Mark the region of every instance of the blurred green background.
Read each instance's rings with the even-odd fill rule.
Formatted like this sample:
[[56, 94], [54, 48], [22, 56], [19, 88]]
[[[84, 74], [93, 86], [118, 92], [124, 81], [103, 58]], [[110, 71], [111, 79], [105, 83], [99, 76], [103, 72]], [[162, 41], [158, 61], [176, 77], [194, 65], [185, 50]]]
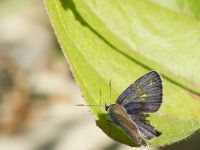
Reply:
[[95, 121], [89, 112], [87, 107], [76, 107], [75, 104], [84, 103], [80, 90], [75, 83], [72, 75], [58, 44], [57, 40], [50, 24], [50, 22], [43, 5], [42, 1], [38, 0], [34, 1], [22, 0], [1, 0], [0, 3], [0, 149], [9, 150], [98, 150], [118, 150], [141, 149], [185, 150], [191, 149], [196, 150], [200, 149], [199, 133], [197, 133], [186, 140], [180, 142], [172, 145], [161, 148], [133, 148], [117, 143], [109, 138], [95, 125]]

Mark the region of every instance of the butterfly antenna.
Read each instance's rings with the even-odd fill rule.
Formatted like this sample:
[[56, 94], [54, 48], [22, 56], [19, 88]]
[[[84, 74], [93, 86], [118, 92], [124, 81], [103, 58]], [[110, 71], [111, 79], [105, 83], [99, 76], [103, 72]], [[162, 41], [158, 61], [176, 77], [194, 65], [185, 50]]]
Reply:
[[87, 105], [81, 104], [77, 104], [74, 106], [85, 106]]
[[110, 96], [110, 104], [111, 102], [111, 81], [110, 79], [109, 84]]
[[87, 105], [83, 104], [77, 104], [74, 106], [105, 106], [101, 104], [96, 105], [92, 104]]
[[[100, 104], [98, 105], [103, 106], [105, 107], [106, 106], [101, 103], [101, 88], [99, 92], [100, 100]], [[102, 109], [100, 109], [100, 112], [103, 113]]]
[[101, 105], [101, 90], [100, 88], [99, 95], [100, 101], [99, 101]]

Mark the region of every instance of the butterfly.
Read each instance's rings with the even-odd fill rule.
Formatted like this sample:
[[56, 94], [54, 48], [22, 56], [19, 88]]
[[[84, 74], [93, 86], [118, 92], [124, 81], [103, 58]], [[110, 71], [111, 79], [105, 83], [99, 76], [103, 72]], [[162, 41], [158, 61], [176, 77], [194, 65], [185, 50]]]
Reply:
[[146, 146], [147, 144], [146, 140], [150, 140], [161, 135], [162, 133], [153, 127], [150, 123], [146, 118], [149, 116], [148, 113], [152, 113], [158, 111], [162, 103], [162, 82], [161, 77], [158, 72], [154, 71], [151, 71], [138, 79], [127, 88], [117, 99], [115, 103], [116, 104], [105, 105], [105, 108], [108, 114], [109, 118], [110, 121], [118, 126], [134, 141], [139, 145], [143, 145]]

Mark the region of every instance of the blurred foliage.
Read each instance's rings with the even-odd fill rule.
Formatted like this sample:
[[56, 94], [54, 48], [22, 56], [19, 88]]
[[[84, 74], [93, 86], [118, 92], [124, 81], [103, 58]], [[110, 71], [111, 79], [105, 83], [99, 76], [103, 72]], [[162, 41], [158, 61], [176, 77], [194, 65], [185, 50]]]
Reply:
[[[193, 9], [184, 9], [184, 13], [171, 7], [174, 6], [178, 7], [184, 5], [171, 5], [167, 8], [167, 3], [162, 3], [155, 0], [147, 0], [139, 1], [135, 0], [119, 1], [80, 0], [44, 0], [45, 5], [61, 46], [74, 74], [75, 78], [83, 93], [87, 104], [114, 103], [119, 94], [130, 84], [139, 77], [153, 69], [160, 71], [163, 76], [164, 88], [164, 102], [159, 112], [151, 115], [149, 119], [155, 127], [163, 132], [162, 136], [154, 140], [149, 142], [150, 145], [157, 146], [168, 144], [184, 139], [200, 128], [200, 117], [199, 113], [200, 107], [200, 99], [199, 95], [200, 91], [200, 79], [198, 66], [200, 66], [200, 45], [199, 41], [200, 37], [200, 32], [198, 16], [195, 18], [196, 15], [190, 16], [185, 14], [194, 14], [189, 10], [194, 10], [195, 5], [197, 8], [200, 2], [192, 0], [186, 2], [192, 6]], [[109, 134], [109, 129], [107, 124], [105, 110], [99, 107], [90, 107], [91, 112], [94, 114], [97, 124], [105, 133]], [[122, 131], [112, 125], [111, 132], [108, 136], [123, 143], [133, 146], [136, 145]], [[112, 80], [112, 99], [109, 98], [109, 80]], [[100, 101], [99, 95], [100, 89], [103, 93]]]

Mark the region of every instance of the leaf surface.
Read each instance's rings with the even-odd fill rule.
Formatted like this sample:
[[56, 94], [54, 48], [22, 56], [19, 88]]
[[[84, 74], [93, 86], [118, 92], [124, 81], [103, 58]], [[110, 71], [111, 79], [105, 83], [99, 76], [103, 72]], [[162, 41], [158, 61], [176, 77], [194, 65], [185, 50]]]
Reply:
[[[151, 124], [164, 133], [161, 136], [149, 142], [150, 145], [157, 146], [164, 145], [184, 139], [200, 128], [200, 99], [199, 95], [200, 89], [200, 69], [197, 68], [200, 66], [200, 42], [199, 44], [200, 36], [199, 20], [185, 16], [154, 2], [145, 0], [144, 1], [128, 0], [122, 2], [118, 0], [109, 1], [105, 0], [73, 0], [44, 0], [49, 16], [65, 56], [70, 65], [75, 78], [83, 94], [87, 104], [97, 104], [114, 103], [117, 98], [131, 83], [144, 74], [154, 69], [159, 71], [163, 76], [164, 95], [163, 103], [160, 110], [149, 117]], [[135, 143], [129, 139], [125, 133], [114, 125], [109, 128], [106, 112], [103, 107], [89, 107], [90, 110], [93, 114], [99, 127], [113, 139], [131, 146], [135, 146]], [[109, 81], [112, 81], [112, 96], [110, 100]], [[100, 90], [102, 94], [100, 98]]]

